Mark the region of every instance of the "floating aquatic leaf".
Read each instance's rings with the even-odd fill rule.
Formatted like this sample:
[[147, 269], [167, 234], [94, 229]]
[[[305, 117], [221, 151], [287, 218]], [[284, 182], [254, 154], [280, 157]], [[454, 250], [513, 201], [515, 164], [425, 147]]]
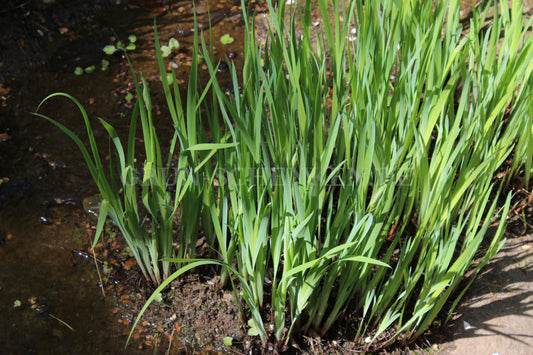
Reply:
[[234, 42], [234, 38], [232, 37], [228, 34], [224, 34], [220, 39], [220, 42], [225, 45], [230, 44], [232, 44]]
[[83, 75], [84, 71], [81, 67], [76, 67], [74, 71], [74, 74], [79, 76], [82, 75]]
[[128, 39], [130, 42], [132, 44], [136, 42], [137, 38], [135, 35], [130, 35], [128, 38]]
[[162, 56], [164, 57], [168, 57], [169, 56], [171, 52], [171, 48], [169, 46], [163, 45], [161, 47]]
[[178, 40], [174, 38], [170, 38], [169, 43], [168, 45], [170, 49], [178, 49], [180, 45]]
[[117, 44], [117, 48], [123, 51], [126, 51], [126, 47], [123, 43], [119, 41]]
[[126, 49], [132, 51], [130, 50], [134, 50], [136, 49], [136, 45], [134, 43], [130, 43], [126, 48]]
[[116, 49], [117, 48], [113, 45], [106, 45], [103, 49], [103, 50], [107, 55], [111, 55], [115, 53]]
[[95, 68], [95, 66], [93, 65], [91, 66], [90, 66], [86, 68], [85, 69], [85, 73], [89, 74], [93, 72], [94, 72]]
[[229, 337], [224, 337], [223, 339], [223, 343], [227, 346], [232, 346], [232, 344], [233, 338], [228, 336]]
[[102, 71], [106, 71], [108, 68], [110, 64], [110, 62], [105, 59], [102, 59], [101, 64], [101, 69]]
[[134, 97], [134, 95], [130, 92], [125, 96], [125, 100], [127, 101], [131, 101]]
[[[15, 300], [14, 303], [14, 307], [16, 308], [21, 307], [22, 304], [20, 300]], [[225, 344], [225, 339], [224, 342]]]

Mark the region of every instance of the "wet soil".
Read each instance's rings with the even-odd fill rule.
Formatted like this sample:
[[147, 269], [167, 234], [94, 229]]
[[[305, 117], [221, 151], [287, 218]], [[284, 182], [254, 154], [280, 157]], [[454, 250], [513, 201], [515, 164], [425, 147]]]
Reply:
[[[121, 135], [127, 131], [132, 105], [126, 98], [133, 89], [125, 59], [118, 53], [109, 57], [102, 52], [103, 46], [137, 35], [136, 49], [130, 53], [137, 71], [141, 71], [154, 84], [159, 76], [154, 60], [153, 25], [156, 18], [162, 43], [176, 37], [182, 46], [168, 58], [184, 82], [189, 69], [193, 21], [191, 4], [187, 1], [138, 1], [92, 0], [21, 1], [9, 0], [0, 11], [0, 23], [3, 32], [0, 38], [0, 314], [0, 352], [9, 354], [30, 353], [123, 353], [132, 322], [152, 290], [139, 275], [138, 269], [114, 228], [108, 226], [102, 240], [93, 252], [91, 248], [95, 219], [85, 211], [81, 201], [97, 192], [80, 154], [69, 138], [48, 123], [31, 116], [41, 100], [53, 92], [66, 91], [81, 101], [92, 119], [103, 117], [115, 126]], [[525, 213], [507, 230], [508, 243], [470, 290], [450, 326], [434, 327], [415, 344], [389, 352], [463, 353], [469, 349], [505, 353], [501, 347], [525, 346], [518, 350], [529, 349], [533, 335], [526, 327], [531, 316], [530, 302], [533, 291], [531, 234], [532, 212], [529, 205], [522, 209]], [[216, 270], [205, 268], [174, 281], [161, 299], [148, 308], [127, 349], [127, 353], [258, 352], [273, 352], [247, 335], [239, 314], [239, 306], [232, 291], [218, 289]], [[243, 31], [239, 8], [233, 0], [196, 2], [200, 23], [206, 24], [207, 8], [218, 21], [213, 30], [214, 39], [228, 32], [237, 40], [231, 45], [215, 44], [215, 51], [224, 62], [241, 65]], [[343, 353], [359, 350], [352, 337], [352, 322], [356, 316], [348, 314], [325, 338], [303, 337], [286, 350], [293, 353]], [[47, 103], [42, 112], [59, 119], [82, 137], [85, 129], [80, 114], [72, 103], [58, 98]], [[94, 122], [95, 134], [105, 160], [109, 145], [105, 130]], [[163, 129], [161, 137], [171, 136], [164, 108], [156, 99], [156, 114]], [[74, 75], [75, 67], [86, 68], [93, 65], [97, 68], [92, 74]], [[106, 72], [100, 69], [101, 59], [109, 59], [110, 65]], [[224, 336], [233, 338], [233, 347], [224, 346]], [[262, 4], [250, 1], [250, 6], [261, 12]], [[227, 80], [227, 73], [221, 70], [219, 80]], [[489, 336], [472, 328], [493, 332]], [[152, 84], [156, 98], [160, 88]], [[472, 327], [465, 330], [464, 320]], [[99, 274], [103, 279], [103, 297]]]

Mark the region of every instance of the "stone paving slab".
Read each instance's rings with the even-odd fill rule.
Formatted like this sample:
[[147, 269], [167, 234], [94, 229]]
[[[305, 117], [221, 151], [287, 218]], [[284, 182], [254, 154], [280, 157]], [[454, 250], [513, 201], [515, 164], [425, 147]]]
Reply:
[[502, 249], [487, 266], [484, 272], [472, 285], [465, 298], [465, 302], [456, 310], [459, 316], [456, 320], [453, 330], [453, 340], [439, 347], [444, 354], [456, 355], [463, 354], [485, 354], [489, 355], [496, 354], [502, 355], [533, 354], [533, 234], [520, 237], [509, 238]]

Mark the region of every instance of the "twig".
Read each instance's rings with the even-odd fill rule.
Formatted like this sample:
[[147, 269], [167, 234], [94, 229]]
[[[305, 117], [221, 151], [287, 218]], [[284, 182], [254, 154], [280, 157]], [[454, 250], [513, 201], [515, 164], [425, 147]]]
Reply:
[[169, 355], [170, 353], [171, 348], [173, 339], [173, 336], [175, 329], [176, 328], [172, 327], [172, 331], [169, 337], [169, 346], [168, 346], [166, 354]]
[[67, 327], [73, 332], [75, 331], [74, 328], [73, 328], [68, 324], [64, 321], [57, 317], [52, 314], [49, 313], [49, 316], [54, 319], [58, 321]]
[[29, 2], [27, 1], [23, 3], [15, 6], [13, 7], [8, 8], [0, 10], [0, 14], [6, 13], [11, 11], [16, 10], [20, 8], [22, 8]]
[[94, 261], [95, 267], [97, 271], [100, 283], [101, 291], [103, 295], [104, 299], [106, 297], [105, 293], [104, 286], [101, 275], [96, 259], [96, 257], [95, 252], [93, 247], [92, 249], [92, 253], [94, 257], [93, 259]]
[[[103, 295], [104, 299], [106, 297], [105, 293], [104, 286], [97, 262], [97, 260], [95, 252], [95, 247], [91, 248], [92, 253], [95, 266], [99, 279], [100, 283], [101, 291]], [[90, 235], [91, 243], [92, 244], [93, 242], [92, 237]]]

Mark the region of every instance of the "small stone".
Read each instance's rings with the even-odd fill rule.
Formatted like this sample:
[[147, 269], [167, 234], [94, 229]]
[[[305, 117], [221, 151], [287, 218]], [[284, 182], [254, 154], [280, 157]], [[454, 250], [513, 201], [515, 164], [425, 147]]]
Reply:
[[217, 71], [219, 73], [225, 73], [229, 72], [229, 67], [227, 63], [223, 61], [222, 60], [219, 64]]
[[51, 223], [49, 219], [43, 216], [42, 215], [39, 219], [40, 223], [47, 225], [53, 224]]

